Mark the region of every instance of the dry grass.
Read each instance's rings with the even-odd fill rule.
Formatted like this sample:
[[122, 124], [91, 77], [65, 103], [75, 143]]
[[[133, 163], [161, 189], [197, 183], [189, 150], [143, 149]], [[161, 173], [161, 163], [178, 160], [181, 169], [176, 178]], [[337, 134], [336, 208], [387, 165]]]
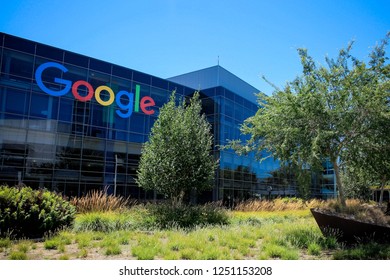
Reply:
[[78, 213], [95, 212], [101, 212], [122, 210], [134, 204], [136, 204], [136, 200], [131, 200], [128, 198], [120, 197], [122, 196], [107, 195], [107, 193], [101, 190], [93, 190], [86, 195], [82, 197], [75, 197], [71, 199], [71, 203], [76, 207]]
[[322, 208], [329, 212], [337, 213], [341, 215], [341, 216], [350, 217], [360, 221], [376, 224], [390, 226], [390, 216], [386, 216], [383, 210], [374, 203], [362, 203], [362, 201], [355, 199], [348, 199], [346, 202], [346, 207], [343, 207], [339, 202], [335, 200], [331, 200], [326, 203]]
[[313, 208], [321, 207], [326, 203], [322, 200], [314, 199], [307, 201], [301, 199], [293, 198], [280, 198], [272, 200], [264, 200], [254, 199], [241, 202], [237, 204], [234, 210], [239, 211], [249, 212], [266, 211], [275, 211], [296, 210], [303, 210]]

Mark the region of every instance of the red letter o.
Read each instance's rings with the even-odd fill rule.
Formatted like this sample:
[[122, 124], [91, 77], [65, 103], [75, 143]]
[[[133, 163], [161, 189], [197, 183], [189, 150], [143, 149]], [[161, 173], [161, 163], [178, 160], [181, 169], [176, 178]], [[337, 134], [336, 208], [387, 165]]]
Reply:
[[[74, 83], [72, 87], [72, 92], [75, 98], [80, 101], [85, 102], [90, 101], [93, 96], [94, 92], [91, 84], [86, 81], [80, 80]], [[78, 87], [81, 85], [84, 85], [88, 90], [88, 94], [85, 96], [84, 97], [79, 95], [78, 91]]]

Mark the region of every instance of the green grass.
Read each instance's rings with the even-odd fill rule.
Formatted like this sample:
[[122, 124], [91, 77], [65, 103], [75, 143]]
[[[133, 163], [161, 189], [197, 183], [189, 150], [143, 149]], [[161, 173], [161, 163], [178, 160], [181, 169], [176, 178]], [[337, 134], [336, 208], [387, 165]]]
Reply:
[[0, 241], [0, 253], [4, 251], [6, 250], [4, 249], [10, 248], [12, 245], [12, 243], [10, 239], [8, 238], [1, 238]]
[[65, 255], [61, 255], [59, 258], [59, 260], [69, 260], [70, 257], [68, 255], [64, 254]]
[[292, 260], [297, 260], [299, 257], [298, 250], [284, 246], [273, 243], [268, 243], [263, 246], [262, 250], [262, 254], [260, 255], [260, 259], [273, 259]]
[[27, 260], [28, 258], [25, 252], [16, 251], [12, 251], [14, 252], [11, 252], [8, 258], [10, 260]]
[[308, 253], [311, 255], [317, 256], [320, 255], [321, 251], [322, 251], [322, 247], [319, 244], [315, 243], [310, 243], [308, 246]]
[[[189, 228], [162, 228], [151, 226], [153, 218], [147, 216], [141, 217], [146, 214], [144, 207], [133, 211], [82, 214], [77, 216], [74, 230], [62, 231], [47, 239], [40, 245], [35, 242], [23, 240], [14, 242], [8, 239], [0, 239], [1, 258], [17, 259], [36, 255], [35, 250], [43, 247], [48, 254], [42, 253], [42, 258], [53, 258], [49, 250], [56, 250], [62, 254], [59, 258], [79, 259], [92, 258], [98, 253], [98, 259], [111, 258], [132, 258], [143, 260], [163, 259], [168, 260], [220, 260], [273, 259], [292, 260], [301, 258], [312, 259], [334, 258], [339, 259], [390, 259], [390, 245], [368, 244], [347, 248], [337, 242], [335, 237], [324, 237], [315, 222], [308, 210], [294, 210], [274, 212], [229, 212], [229, 223], [222, 225], [200, 225]], [[91, 221], [92, 225], [86, 222]]]
[[122, 253], [121, 249], [118, 244], [113, 244], [111, 245], [106, 247], [105, 254], [107, 256], [114, 255], [118, 255]]
[[27, 253], [31, 248], [32, 250], [32, 243], [33, 245], [32, 241], [24, 240], [20, 241], [17, 245], [17, 248], [19, 252]]
[[136, 241], [136, 245], [132, 246], [131, 251], [133, 256], [140, 260], [152, 260], [159, 255], [162, 251], [162, 243], [160, 239], [154, 235], [138, 235], [135, 237]]
[[351, 248], [347, 248], [343, 250], [338, 250], [334, 255], [334, 259], [339, 260], [390, 260], [390, 244], [368, 243], [370, 244], [360, 244], [355, 246]]
[[81, 249], [91, 247], [93, 238], [93, 233], [91, 232], [80, 232], [82, 233], [78, 233], [75, 238], [75, 242], [77, 243], [79, 249]]
[[80, 250], [78, 254], [78, 257], [81, 258], [87, 258], [88, 254], [88, 253], [87, 249], [84, 248]]
[[58, 250], [61, 252], [65, 252], [65, 247], [66, 245], [70, 245], [72, 243], [73, 235], [72, 233], [66, 231], [62, 231], [64, 232], [61, 232], [57, 235], [49, 239], [45, 240], [44, 244], [44, 248], [47, 250]]

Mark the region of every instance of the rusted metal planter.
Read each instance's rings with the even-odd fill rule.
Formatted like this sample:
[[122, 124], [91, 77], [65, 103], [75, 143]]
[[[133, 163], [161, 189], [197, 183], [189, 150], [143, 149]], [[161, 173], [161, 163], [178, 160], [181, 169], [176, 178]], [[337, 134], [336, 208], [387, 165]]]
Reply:
[[382, 243], [390, 243], [390, 227], [358, 221], [350, 218], [341, 217], [334, 214], [322, 212], [321, 210], [317, 209], [311, 209], [311, 212], [315, 219], [324, 236], [328, 236], [333, 235], [337, 237], [338, 241], [349, 243], [352, 243], [368, 241], [374, 241]]

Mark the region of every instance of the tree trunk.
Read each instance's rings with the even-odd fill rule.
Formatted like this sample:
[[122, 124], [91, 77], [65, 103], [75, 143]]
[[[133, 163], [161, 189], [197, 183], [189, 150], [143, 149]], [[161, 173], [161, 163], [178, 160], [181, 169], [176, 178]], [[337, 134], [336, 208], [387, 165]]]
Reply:
[[383, 202], [384, 188], [384, 187], [386, 183], [386, 177], [385, 175], [381, 182], [380, 196], [379, 201], [379, 206], [381, 206]]
[[171, 201], [172, 201], [172, 205], [175, 207], [180, 207], [182, 204], [183, 199], [185, 195], [185, 193], [182, 189], [178, 194], [172, 196]]
[[336, 179], [336, 185], [339, 194], [338, 199], [343, 207], [347, 206], [346, 205], [346, 200], [344, 194], [343, 186], [341, 180], [339, 166], [337, 162], [337, 159], [333, 160], [332, 161], [332, 162]]

